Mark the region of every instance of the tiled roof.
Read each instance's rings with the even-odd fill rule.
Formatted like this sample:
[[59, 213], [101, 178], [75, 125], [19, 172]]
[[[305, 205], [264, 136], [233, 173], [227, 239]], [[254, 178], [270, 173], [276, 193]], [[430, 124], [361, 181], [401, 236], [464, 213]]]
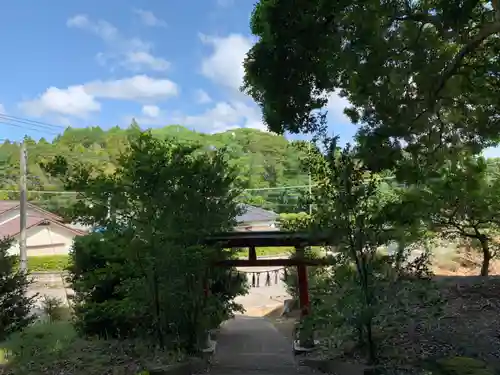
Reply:
[[[72, 232], [76, 235], [82, 235], [87, 234], [82, 231], [68, 226], [64, 224], [48, 218], [40, 216], [28, 216], [26, 222], [26, 229], [39, 225], [43, 223], [52, 224], [65, 228]], [[20, 217], [17, 217], [8, 221], [0, 226], [0, 239], [6, 237], [12, 237], [17, 235], [20, 231]]]
[[[20, 202], [19, 201], [11, 200], [0, 200], [0, 214], [1, 214], [7, 211], [15, 209], [20, 206]], [[28, 202], [28, 207], [40, 212], [41, 216], [46, 217], [50, 219], [58, 221], [62, 221], [61, 217], [53, 213], [43, 209], [42, 208]]]
[[[20, 231], [20, 217], [18, 217], [8, 221], [2, 225], [0, 225], [0, 238], [7, 237], [11, 237], [17, 235]], [[45, 219], [41, 217], [29, 216], [26, 221], [26, 227], [29, 228], [38, 224], [42, 223]]]
[[279, 215], [274, 212], [270, 211], [257, 207], [245, 204], [240, 205], [246, 211], [240, 215], [236, 218], [238, 223], [258, 222], [261, 221], [273, 221], [278, 219]]
[[[67, 226], [61, 222], [62, 218], [57, 215], [43, 209], [32, 204], [28, 203], [28, 208], [32, 209], [28, 211], [28, 215], [26, 219], [26, 228], [30, 228], [41, 224], [44, 222], [50, 223], [59, 226], [61, 226], [73, 232], [77, 235], [82, 235], [84, 231]], [[6, 222], [0, 226], [0, 238], [16, 236], [20, 231], [20, 216]], [[12, 210], [19, 212], [20, 201], [0, 200], [0, 214]]]
[[14, 208], [20, 205], [20, 203], [19, 201], [7, 200], [0, 200], [0, 213], [2, 213], [9, 210]]

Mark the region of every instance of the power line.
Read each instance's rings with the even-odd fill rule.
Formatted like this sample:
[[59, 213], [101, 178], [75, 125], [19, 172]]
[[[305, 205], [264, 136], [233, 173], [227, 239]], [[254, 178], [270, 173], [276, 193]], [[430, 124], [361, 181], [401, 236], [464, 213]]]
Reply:
[[[38, 131], [42, 130], [47, 131], [47, 129], [32, 127], [18, 124], [14, 123], [7, 122], [5, 121], [0, 121], [0, 125], [1, 124], [18, 128], [31, 130]], [[56, 135], [60, 133], [52, 132], [48, 132], [51, 133], [52, 135]], [[1, 116], [0, 119], [1, 120]]]
[[9, 121], [10, 122], [23, 124], [52, 129], [64, 130], [68, 127], [61, 125], [53, 124], [45, 122], [40, 121], [32, 120], [25, 118], [9, 115], [8, 115], [4, 113], [0, 113], [0, 119]]

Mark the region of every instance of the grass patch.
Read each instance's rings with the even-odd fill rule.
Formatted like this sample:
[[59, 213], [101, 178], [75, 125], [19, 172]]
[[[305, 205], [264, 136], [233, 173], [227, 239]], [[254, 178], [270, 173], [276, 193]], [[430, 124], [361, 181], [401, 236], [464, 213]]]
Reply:
[[[264, 256], [279, 255], [288, 254], [293, 251], [294, 251], [294, 247], [257, 247], [256, 250], [257, 256]], [[248, 249], [242, 249], [236, 253], [238, 257], [248, 257]]]
[[[285, 255], [289, 255], [295, 251], [295, 247], [257, 247], [256, 250], [257, 256], [266, 256]], [[248, 257], [248, 249], [242, 249], [236, 253], [238, 257]], [[317, 247], [312, 247], [312, 249], [315, 253], [319, 254], [321, 253], [322, 247], [315, 246]]]
[[[35, 272], [64, 271], [69, 264], [70, 259], [68, 255], [52, 255], [48, 256], [36, 256], [28, 258], [28, 266], [30, 271]], [[256, 247], [257, 256], [265, 256], [288, 255], [295, 251], [295, 247]], [[242, 249], [235, 254], [239, 257], [248, 257], [248, 249]], [[321, 251], [321, 247], [313, 247], [313, 249], [319, 253]]]
[[142, 342], [92, 339], [83, 339], [78, 336], [70, 322], [63, 321], [54, 323], [44, 322], [37, 323], [21, 332], [13, 335], [1, 345], [0, 353], [3, 353], [3, 358], [0, 357], [0, 362], [5, 365], [8, 373], [19, 375], [71, 374], [75, 375], [86, 374], [113, 374], [134, 375], [148, 368], [166, 365], [182, 360], [181, 356], [176, 353], [166, 353]]
[[[56, 271], [64, 271], [69, 264], [70, 258], [68, 255], [51, 255], [47, 256], [36, 256], [28, 257], [28, 269], [33, 272]], [[19, 263], [19, 261], [16, 262]]]

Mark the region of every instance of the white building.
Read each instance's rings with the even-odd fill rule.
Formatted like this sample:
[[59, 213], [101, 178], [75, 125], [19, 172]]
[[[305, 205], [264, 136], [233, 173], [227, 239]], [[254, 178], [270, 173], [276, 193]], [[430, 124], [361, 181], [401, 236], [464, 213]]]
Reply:
[[[77, 229], [71, 228], [63, 223], [63, 219], [59, 216], [28, 203], [26, 223], [27, 248], [28, 256], [38, 256], [47, 255], [68, 254], [75, 237], [83, 235], [85, 233]], [[13, 245], [9, 250], [9, 254], [19, 254], [20, 216], [20, 205], [19, 201], [0, 201], [0, 238], [10, 237], [13, 241]]]

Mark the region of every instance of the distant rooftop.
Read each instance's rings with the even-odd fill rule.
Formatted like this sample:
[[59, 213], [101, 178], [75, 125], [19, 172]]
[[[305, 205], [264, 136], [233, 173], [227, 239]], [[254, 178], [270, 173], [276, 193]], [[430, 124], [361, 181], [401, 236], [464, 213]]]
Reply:
[[[30, 202], [27, 202], [27, 207], [33, 209], [37, 211], [37, 213], [30, 213], [30, 216], [35, 216], [46, 217], [50, 219], [58, 221], [62, 221], [64, 219], [58, 215], [44, 209]], [[20, 210], [20, 201], [14, 200], [0, 200], [0, 214], [4, 213], [11, 210]]]
[[279, 215], [274, 212], [257, 207], [246, 204], [242, 204], [241, 207], [246, 211], [242, 214], [236, 217], [238, 223], [258, 222], [261, 221], [273, 221], [278, 219]]

